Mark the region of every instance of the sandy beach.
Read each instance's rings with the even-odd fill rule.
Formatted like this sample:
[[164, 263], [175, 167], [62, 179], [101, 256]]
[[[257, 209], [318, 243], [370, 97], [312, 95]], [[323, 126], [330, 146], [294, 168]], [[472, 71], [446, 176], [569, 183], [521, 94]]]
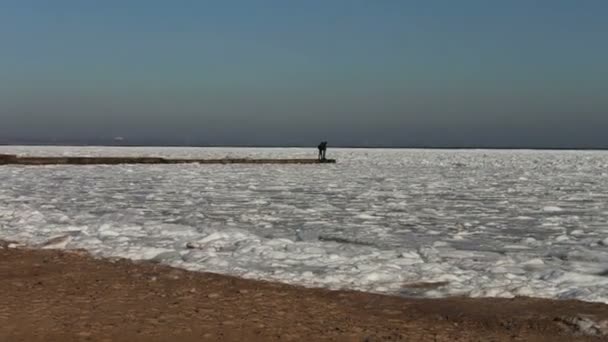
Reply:
[[608, 333], [608, 305], [596, 303], [525, 298], [505, 299], [484, 298], [413, 299], [351, 291], [333, 291], [242, 279], [215, 274], [191, 272], [148, 262], [136, 262], [124, 259], [95, 259], [85, 252], [15, 248], [8, 248], [4, 242], [0, 251], [0, 341], [193, 341], [210, 340], [233, 341], [310, 341], [315, 340], [360, 341], [399, 340], [408, 341], [603, 341]]

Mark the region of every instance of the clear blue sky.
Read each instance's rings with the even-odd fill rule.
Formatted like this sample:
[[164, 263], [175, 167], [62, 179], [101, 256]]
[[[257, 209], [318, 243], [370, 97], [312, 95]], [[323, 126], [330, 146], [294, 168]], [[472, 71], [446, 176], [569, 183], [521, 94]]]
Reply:
[[163, 1], [12, 0], [0, 1], [0, 142], [105, 142], [122, 135], [128, 143], [157, 144], [191, 144], [314, 145], [323, 138], [332, 145], [608, 147], [608, 1], [594, 0], [484, 0], [408, 0], [206, 1]]

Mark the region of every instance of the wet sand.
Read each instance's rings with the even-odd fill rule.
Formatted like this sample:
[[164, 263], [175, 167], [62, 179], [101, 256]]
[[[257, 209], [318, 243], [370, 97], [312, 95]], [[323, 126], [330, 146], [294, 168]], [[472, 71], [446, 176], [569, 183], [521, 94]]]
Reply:
[[413, 299], [349, 291], [333, 291], [242, 279], [215, 274], [191, 272], [147, 262], [137, 262], [121, 259], [96, 259], [81, 251], [68, 251], [10, 248], [4, 242], [0, 247], [0, 341], [275, 341], [315, 341], [324, 340], [347, 341], [378, 341], [382, 340], [427, 341], [608, 341], [608, 305], [575, 301], [561, 301], [526, 298], [502, 299], [484, 298]]

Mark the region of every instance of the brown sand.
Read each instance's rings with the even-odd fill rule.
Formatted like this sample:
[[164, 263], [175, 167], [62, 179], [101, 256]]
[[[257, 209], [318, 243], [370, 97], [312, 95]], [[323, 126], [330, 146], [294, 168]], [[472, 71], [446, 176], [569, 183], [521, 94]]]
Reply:
[[[505, 299], [409, 299], [350, 291], [332, 291], [241, 279], [213, 274], [190, 272], [150, 263], [122, 260], [101, 260], [92, 258], [83, 252], [22, 249], [10, 249], [0, 245], [0, 341], [200, 341], [211, 340], [234, 341], [316, 341], [320, 340], [359, 341], [397, 340], [410, 341], [607, 341], [608, 328], [600, 325], [608, 320], [608, 305], [575, 301], [557, 301], [527, 298]], [[590, 327], [585, 335], [581, 327], [601, 322], [597, 327]]]

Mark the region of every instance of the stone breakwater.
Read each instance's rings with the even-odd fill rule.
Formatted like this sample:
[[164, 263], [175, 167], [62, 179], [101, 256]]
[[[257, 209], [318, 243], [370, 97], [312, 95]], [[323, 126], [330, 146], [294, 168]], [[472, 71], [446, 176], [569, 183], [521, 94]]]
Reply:
[[329, 159], [323, 160], [299, 158], [301, 159], [261, 159], [239, 158], [205, 159], [173, 159], [157, 157], [28, 157], [23, 157], [7, 154], [0, 154], [0, 165], [106, 165], [129, 164], [316, 164], [335, 163], [335, 159]]

